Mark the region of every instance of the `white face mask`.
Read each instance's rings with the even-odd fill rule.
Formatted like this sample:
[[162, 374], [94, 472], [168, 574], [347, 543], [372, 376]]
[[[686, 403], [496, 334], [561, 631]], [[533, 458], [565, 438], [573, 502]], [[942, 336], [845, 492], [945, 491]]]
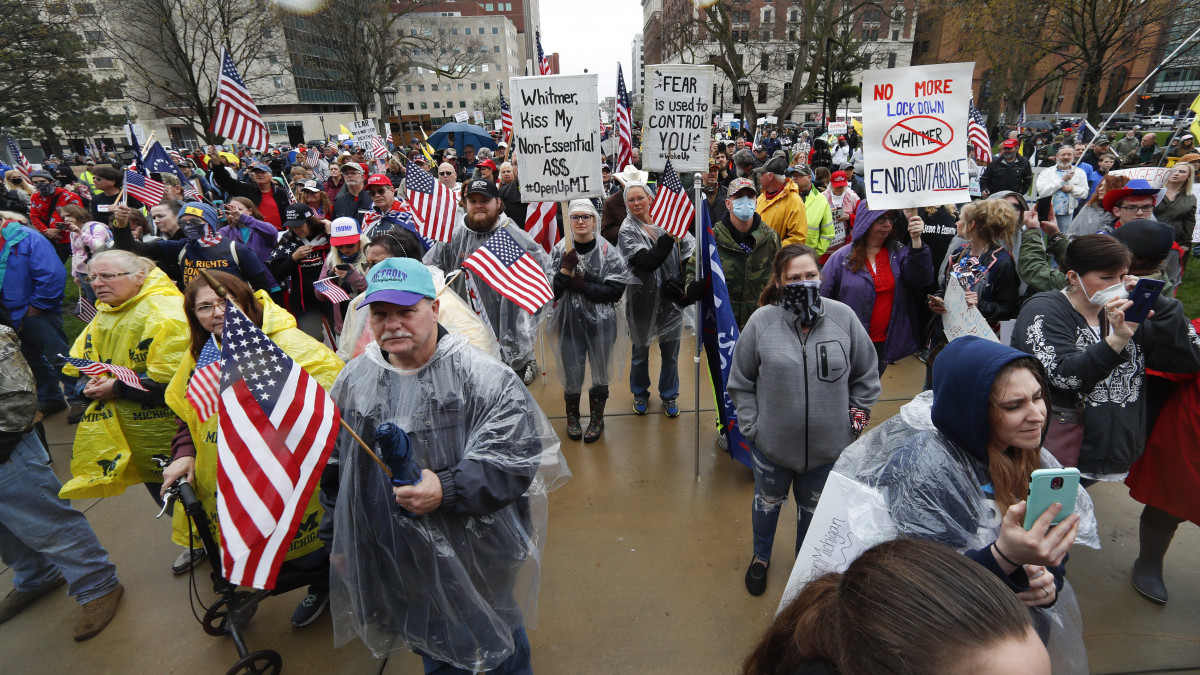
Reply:
[[1111, 286], [1105, 288], [1098, 291], [1089, 298], [1089, 302], [1095, 306], [1101, 307], [1106, 305], [1114, 299], [1127, 299], [1129, 294], [1125, 286], [1124, 282], [1119, 282]]

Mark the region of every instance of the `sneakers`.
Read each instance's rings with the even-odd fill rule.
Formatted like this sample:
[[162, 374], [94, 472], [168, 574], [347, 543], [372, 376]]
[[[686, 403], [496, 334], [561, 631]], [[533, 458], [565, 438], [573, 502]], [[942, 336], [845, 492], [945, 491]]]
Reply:
[[748, 569], [745, 579], [746, 588], [752, 596], [761, 596], [765, 590], [768, 565], [761, 562], [755, 559]]
[[100, 633], [109, 623], [115, 615], [120, 598], [123, 596], [124, 588], [119, 582], [113, 591], [82, 606], [82, 614], [75, 627], [74, 641], [84, 641]]
[[13, 588], [0, 603], [0, 624], [20, 613], [25, 608], [41, 597], [57, 589], [66, 583], [65, 577], [60, 576], [42, 588], [34, 591], [23, 592]]
[[291, 621], [293, 626], [302, 627], [309, 625], [319, 618], [329, 603], [329, 589], [320, 589], [310, 586], [307, 594], [294, 611]]
[[633, 406], [633, 411], [638, 415], [643, 415], [647, 414], [648, 400], [635, 398]]
[[174, 562], [172, 566], [172, 571], [176, 576], [187, 572], [204, 561], [207, 555], [204, 548], [185, 549], [179, 555]]
[[679, 416], [679, 411], [676, 398], [664, 399], [665, 413], [667, 417], [674, 418]]

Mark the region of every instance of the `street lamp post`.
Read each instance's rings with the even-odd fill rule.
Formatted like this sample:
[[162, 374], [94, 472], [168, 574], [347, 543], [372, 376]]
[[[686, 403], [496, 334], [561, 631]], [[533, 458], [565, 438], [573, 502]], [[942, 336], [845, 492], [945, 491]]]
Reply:
[[390, 136], [390, 118], [395, 102], [397, 91], [395, 87], [389, 84], [381, 90], [387, 107], [383, 115], [383, 131], [385, 136]]
[[740, 78], [736, 84], [736, 92], [741, 102], [741, 111], [742, 123], [739, 132], [746, 130], [748, 122], [746, 112], [746, 97], [748, 96], [750, 84], [746, 78]]
[[328, 135], [325, 126], [325, 118], [324, 114], [319, 114], [319, 118], [322, 128], [322, 137], [323, 141], [328, 140]]

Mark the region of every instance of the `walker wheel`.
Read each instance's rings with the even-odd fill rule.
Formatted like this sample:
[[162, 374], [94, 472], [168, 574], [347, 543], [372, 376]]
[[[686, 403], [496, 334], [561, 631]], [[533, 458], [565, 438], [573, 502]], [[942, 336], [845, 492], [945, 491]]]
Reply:
[[[223, 596], [211, 605], [202, 620], [202, 626], [205, 632], [214, 636], [225, 636], [228, 632], [230, 616], [228, 596]], [[254, 615], [257, 608], [257, 603], [248, 603], [254, 594], [247, 591], [235, 591], [234, 596], [237, 608], [234, 619], [241, 623], [247, 623]]]
[[227, 671], [227, 675], [277, 675], [281, 672], [282, 660], [280, 654], [272, 650], [264, 650], [251, 653], [237, 661], [232, 668]]

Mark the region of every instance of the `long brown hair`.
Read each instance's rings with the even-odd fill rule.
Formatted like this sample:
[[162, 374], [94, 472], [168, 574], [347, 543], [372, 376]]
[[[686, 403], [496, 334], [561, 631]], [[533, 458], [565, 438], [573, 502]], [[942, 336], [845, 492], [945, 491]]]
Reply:
[[[228, 290], [228, 295], [255, 325], [261, 327], [263, 320], [263, 308], [254, 295], [254, 291], [245, 281], [227, 272], [209, 271], [210, 275]], [[198, 358], [201, 351], [211, 335], [208, 330], [201, 325], [195, 314], [196, 295], [203, 288], [209, 288], [203, 277], [196, 276], [184, 290], [184, 309], [189, 324], [191, 340], [191, 354], [194, 360]]]
[[[1002, 512], [1028, 496], [1029, 484], [1031, 473], [1040, 467], [1040, 449], [1021, 449], [1009, 447], [1000, 452], [988, 450], [989, 475], [992, 482], [994, 497]], [[1043, 403], [1047, 406], [1046, 415], [1048, 422], [1049, 416], [1049, 396], [1040, 364], [1034, 357], [1026, 356], [1011, 361], [998, 371], [993, 381], [992, 402], [988, 410], [995, 410], [996, 386], [1016, 370], [1024, 369], [1031, 372], [1039, 385]]]
[[792, 260], [806, 255], [812, 257], [816, 263], [817, 256], [813, 248], [800, 244], [789, 244], [781, 249], [774, 258], [772, 275], [767, 285], [760, 295], [759, 306], [779, 304], [784, 275]]
[[844, 573], [831, 572], [811, 581], [779, 615], [743, 663], [742, 675], [791, 675], [821, 662], [840, 675], [887, 673], [907, 674], [949, 672], [963, 662], [1007, 641], [1026, 641], [1033, 626], [1029, 613], [1009, 588], [988, 570], [946, 546], [918, 539], [898, 539], [876, 545], [850, 564]]
[[905, 221], [896, 217], [897, 211], [889, 210], [873, 222], [864, 234], [852, 242], [850, 253], [847, 258], [847, 266], [853, 272], [860, 272], [864, 267], [867, 259], [866, 246], [870, 231], [884, 218], [888, 218], [892, 223], [892, 229], [882, 245], [882, 249], [890, 249], [891, 245], [897, 238], [897, 223]]
[[236, 202], [245, 207], [251, 216], [257, 220], [263, 221], [264, 217], [256, 204], [248, 198], [239, 196], [234, 196], [230, 201]]
[[332, 203], [327, 193], [323, 189], [316, 193], [309, 193], [300, 189], [300, 202], [306, 205], [310, 206], [305, 199], [305, 194], [315, 194], [319, 195], [319, 203], [318, 209], [325, 218], [330, 218], [332, 215]]
[[[1105, 192], [1121, 188], [1128, 184], [1130, 177], [1123, 175], [1106, 175], [1100, 183], [1105, 188]], [[1098, 186], [1091, 198], [1086, 202], [1086, 206], [1090, 206], [1094, 205], [1102, 207], [1103, 197], [1104, 192]]]

